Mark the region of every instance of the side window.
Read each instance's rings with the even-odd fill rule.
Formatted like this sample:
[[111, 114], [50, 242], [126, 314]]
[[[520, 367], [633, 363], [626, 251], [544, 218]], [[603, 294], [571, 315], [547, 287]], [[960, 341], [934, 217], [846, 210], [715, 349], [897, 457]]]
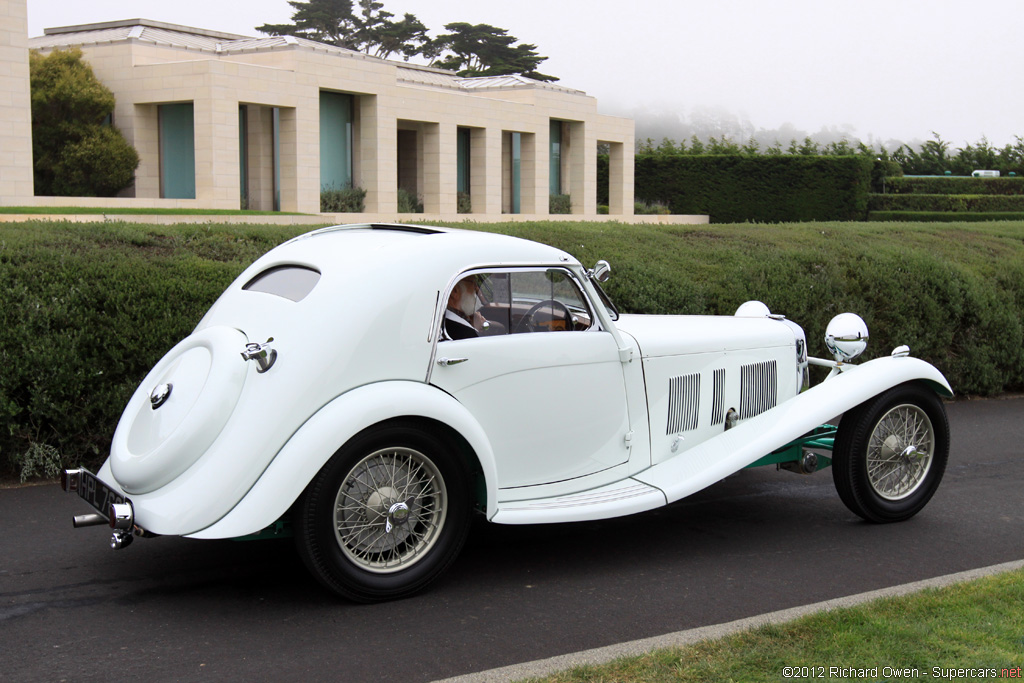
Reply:
[[479, 272], [459, 280], [449, 295], [444, 324], [446, 336], [450, 339], [523, 333], [565, 331], [586, 331], [593, 325], [593, 315], [587, 300], [569, 271], [559, 268], [546, 268]]

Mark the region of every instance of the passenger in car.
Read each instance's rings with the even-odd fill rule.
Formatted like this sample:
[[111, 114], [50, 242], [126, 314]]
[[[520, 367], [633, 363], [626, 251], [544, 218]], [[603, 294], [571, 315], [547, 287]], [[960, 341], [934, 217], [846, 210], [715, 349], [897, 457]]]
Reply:
[[449, 337], [454, 340], [477, 337], [488, 323], [484, 317], [479, 311], [482, 305], [479, 295], [479, 288], [476, 276], [468, 276], [455, 285], [449, 297], [444, 320], [445, 330]]

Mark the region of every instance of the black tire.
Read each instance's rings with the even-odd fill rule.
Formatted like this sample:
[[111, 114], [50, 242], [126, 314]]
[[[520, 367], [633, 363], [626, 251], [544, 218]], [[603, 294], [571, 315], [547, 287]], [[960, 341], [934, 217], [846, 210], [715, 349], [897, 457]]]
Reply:
[[460, 552], [468, 531], [471, 506], [467, 476], [455, 449], [445, 440], [412, 424], [395, 422], [369, 430], [354, 437], [327, 462], [300, 497], [294, 510], [295, 538], [299, 554], [312, 573], [329, 589], [350, 600], [367, 603], [406, 597], [423, 589], [443, 572]]
[[947, 463], [950, 443], [948, 420], [941, 400], [933, 391], [918, 383], [906, 383], [895, 387], [843, 414], [834, 445], [832, 469], [834, 482], [841, 499], [851, 511], [870, 522], [885, 523], [906, 520], [919, 512], [931, 498], [939, 486]]

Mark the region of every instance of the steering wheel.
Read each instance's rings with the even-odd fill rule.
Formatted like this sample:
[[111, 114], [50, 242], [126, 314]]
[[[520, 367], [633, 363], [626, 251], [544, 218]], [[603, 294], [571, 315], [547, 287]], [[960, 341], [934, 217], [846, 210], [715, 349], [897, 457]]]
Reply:
[[[566, 325], [566, 330], [570, 330], [574, 329], [573, 316], [567, 307], [561, 302], [554, 299], [547, 299], [534, 304], [527, 312], [517, 323], [512, 333], [519, 333], [523, 331], [534, 332], [540, 331], [544, 329], [543, 325], [536, 324], [533, 319], [536, 313], [546, 306], [561, 309], [561, 313], [564, 317]], [[556, 318], [552, 317], [552, 321]]]

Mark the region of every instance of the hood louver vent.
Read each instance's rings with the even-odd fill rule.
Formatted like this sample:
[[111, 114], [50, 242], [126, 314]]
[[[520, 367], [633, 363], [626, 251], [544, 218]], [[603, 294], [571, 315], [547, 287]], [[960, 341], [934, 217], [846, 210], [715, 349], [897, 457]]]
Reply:
[[669, 378], [669, 399], [667, 429], [666, 434], [674, 434], [697, 429], [699, 416], [700, 377], [699, 373], [683, 376]]
[[741, 400], [739, 414], [739, 419], [746, 419], [760, 414], [776, 406], [778, 394], [777, 361], [768, 361], [747, 365], [741, 367]]

